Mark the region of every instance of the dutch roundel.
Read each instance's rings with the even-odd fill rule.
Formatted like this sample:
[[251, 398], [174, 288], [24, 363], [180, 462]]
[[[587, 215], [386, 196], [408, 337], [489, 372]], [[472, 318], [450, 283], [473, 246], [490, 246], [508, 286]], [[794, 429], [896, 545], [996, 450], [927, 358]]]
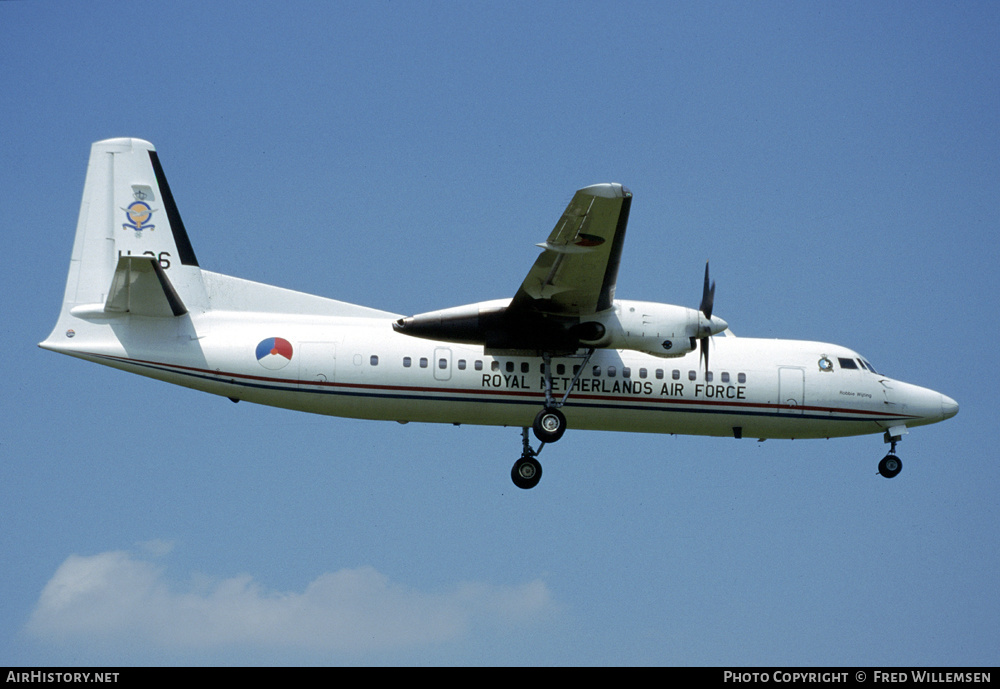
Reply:
[[288, 364], [292, 357], [293, 353], [293, 349], [291, 343], [283, 338], [275, 337], [262, 340], [256, 347], [256, 357], [259, 363], [265, 368], [272, 370], [277, 370], [282, 368]]

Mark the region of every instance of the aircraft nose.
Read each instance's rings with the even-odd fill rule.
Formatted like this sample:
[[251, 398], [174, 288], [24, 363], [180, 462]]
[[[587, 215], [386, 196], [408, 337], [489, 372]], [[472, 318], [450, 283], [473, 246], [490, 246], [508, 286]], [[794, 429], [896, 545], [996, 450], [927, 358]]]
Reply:
[[959, 406], [957, 402], [948, 396], [941, 394], [941, 406], [943, 419], [947, 419], [956, 415], [959, 410]]

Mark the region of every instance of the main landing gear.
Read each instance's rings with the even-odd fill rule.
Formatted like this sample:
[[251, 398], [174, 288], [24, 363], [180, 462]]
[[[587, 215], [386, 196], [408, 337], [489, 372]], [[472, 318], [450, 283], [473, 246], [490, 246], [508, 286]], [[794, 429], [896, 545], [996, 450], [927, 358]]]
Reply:
[[553, 395], [552, 384], [551, 353], [543, 353], [543, 371], [545, 391], [545, 406], [536, 416], [532, 425], [532, 430], [535, 436], [541, 443], [536, 451], [530, 445], [527, 427], [522, 428], [522, 455], [513, 466], [511, 474], [514, 484], [521, 489], [529, 489], [537, 485], [541, 477], [542, 469], [537, 457], [546, 443], [554, 443], [562, 437], [567, 428], [566, 416], [560, 411], [583, 372], [595, 350], [591, 348], [584, 357], [565, 393], [558, 402]]
[[902, 468], [902, 462], [896, 454], [896, 445], [901, 439], [901, 435], [893, 435], [894, 428], [886, 431], [885, 436], [885, 441], [891, 444], [889, 452], [878, 464], [878, 473], [885, 478], [892, 478], [899, 474]]
[[560, 439], [566, 430], [566, 418], [558, 408], [547, 406], [540, 411], [533, 422], [532, 429], [536, 438], [543, 443], [553, 443]]
[[531, 449], [528, 434], [528, 430], [525, 426], [522, 430], [522, 440], [523, 448], [521, 457], [515, 463], [511, 472], [511, 479], [517, 487], [523, 489], [533, 488], [540, 480], [542, 473], [542, 467], [537, 457], [545, 443], [540, 445], [537, 451]]

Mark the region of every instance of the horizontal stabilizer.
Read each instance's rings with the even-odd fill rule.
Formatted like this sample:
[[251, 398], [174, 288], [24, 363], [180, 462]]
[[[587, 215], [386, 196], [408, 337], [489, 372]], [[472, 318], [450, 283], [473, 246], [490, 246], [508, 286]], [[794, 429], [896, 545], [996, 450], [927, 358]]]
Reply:
[[121, 255], [118, 261], [104, 309], [107, 314], [120, 314], [129, 313], [134, 315], [158, 317], [169, 317], [185, 315], [187, 310], [156, 257], [141, 255]]

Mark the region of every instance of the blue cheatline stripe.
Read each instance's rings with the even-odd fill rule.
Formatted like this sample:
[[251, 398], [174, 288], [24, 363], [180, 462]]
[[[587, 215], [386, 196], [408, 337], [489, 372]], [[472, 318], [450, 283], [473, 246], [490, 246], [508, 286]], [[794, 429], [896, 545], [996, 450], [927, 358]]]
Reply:
[[[249, 388], [299, 394], [303, 393], [365, 398], [425, 401], [488, 403], [537, 406], [543, 397], [543, 392], [520, 392], [509, 391], [504, 395], [486, 391], [471, 391], [441, 390], [408, 386], [380, 386], [360, 384], [306, 382], [208, 370], [171, 364], [80, 352], [84, 355], [137, 367], [167, 372], [207, 381]], [[682, 401], [662, 399], [653, 404], [646, 400], [594, 398], [579, 395], [570, 397], [565, 406], [615, 410], [636, 410], [679, 413], [731, 415], [854, 422], [863, 421], [903, 421], [918, 418], [911, 415], [893, 415], [885, 413], [831, 408], [827, 411], [804, 412], [810, 407], [779, 407], [763, 403], [739, 403], [686, 400]]]

